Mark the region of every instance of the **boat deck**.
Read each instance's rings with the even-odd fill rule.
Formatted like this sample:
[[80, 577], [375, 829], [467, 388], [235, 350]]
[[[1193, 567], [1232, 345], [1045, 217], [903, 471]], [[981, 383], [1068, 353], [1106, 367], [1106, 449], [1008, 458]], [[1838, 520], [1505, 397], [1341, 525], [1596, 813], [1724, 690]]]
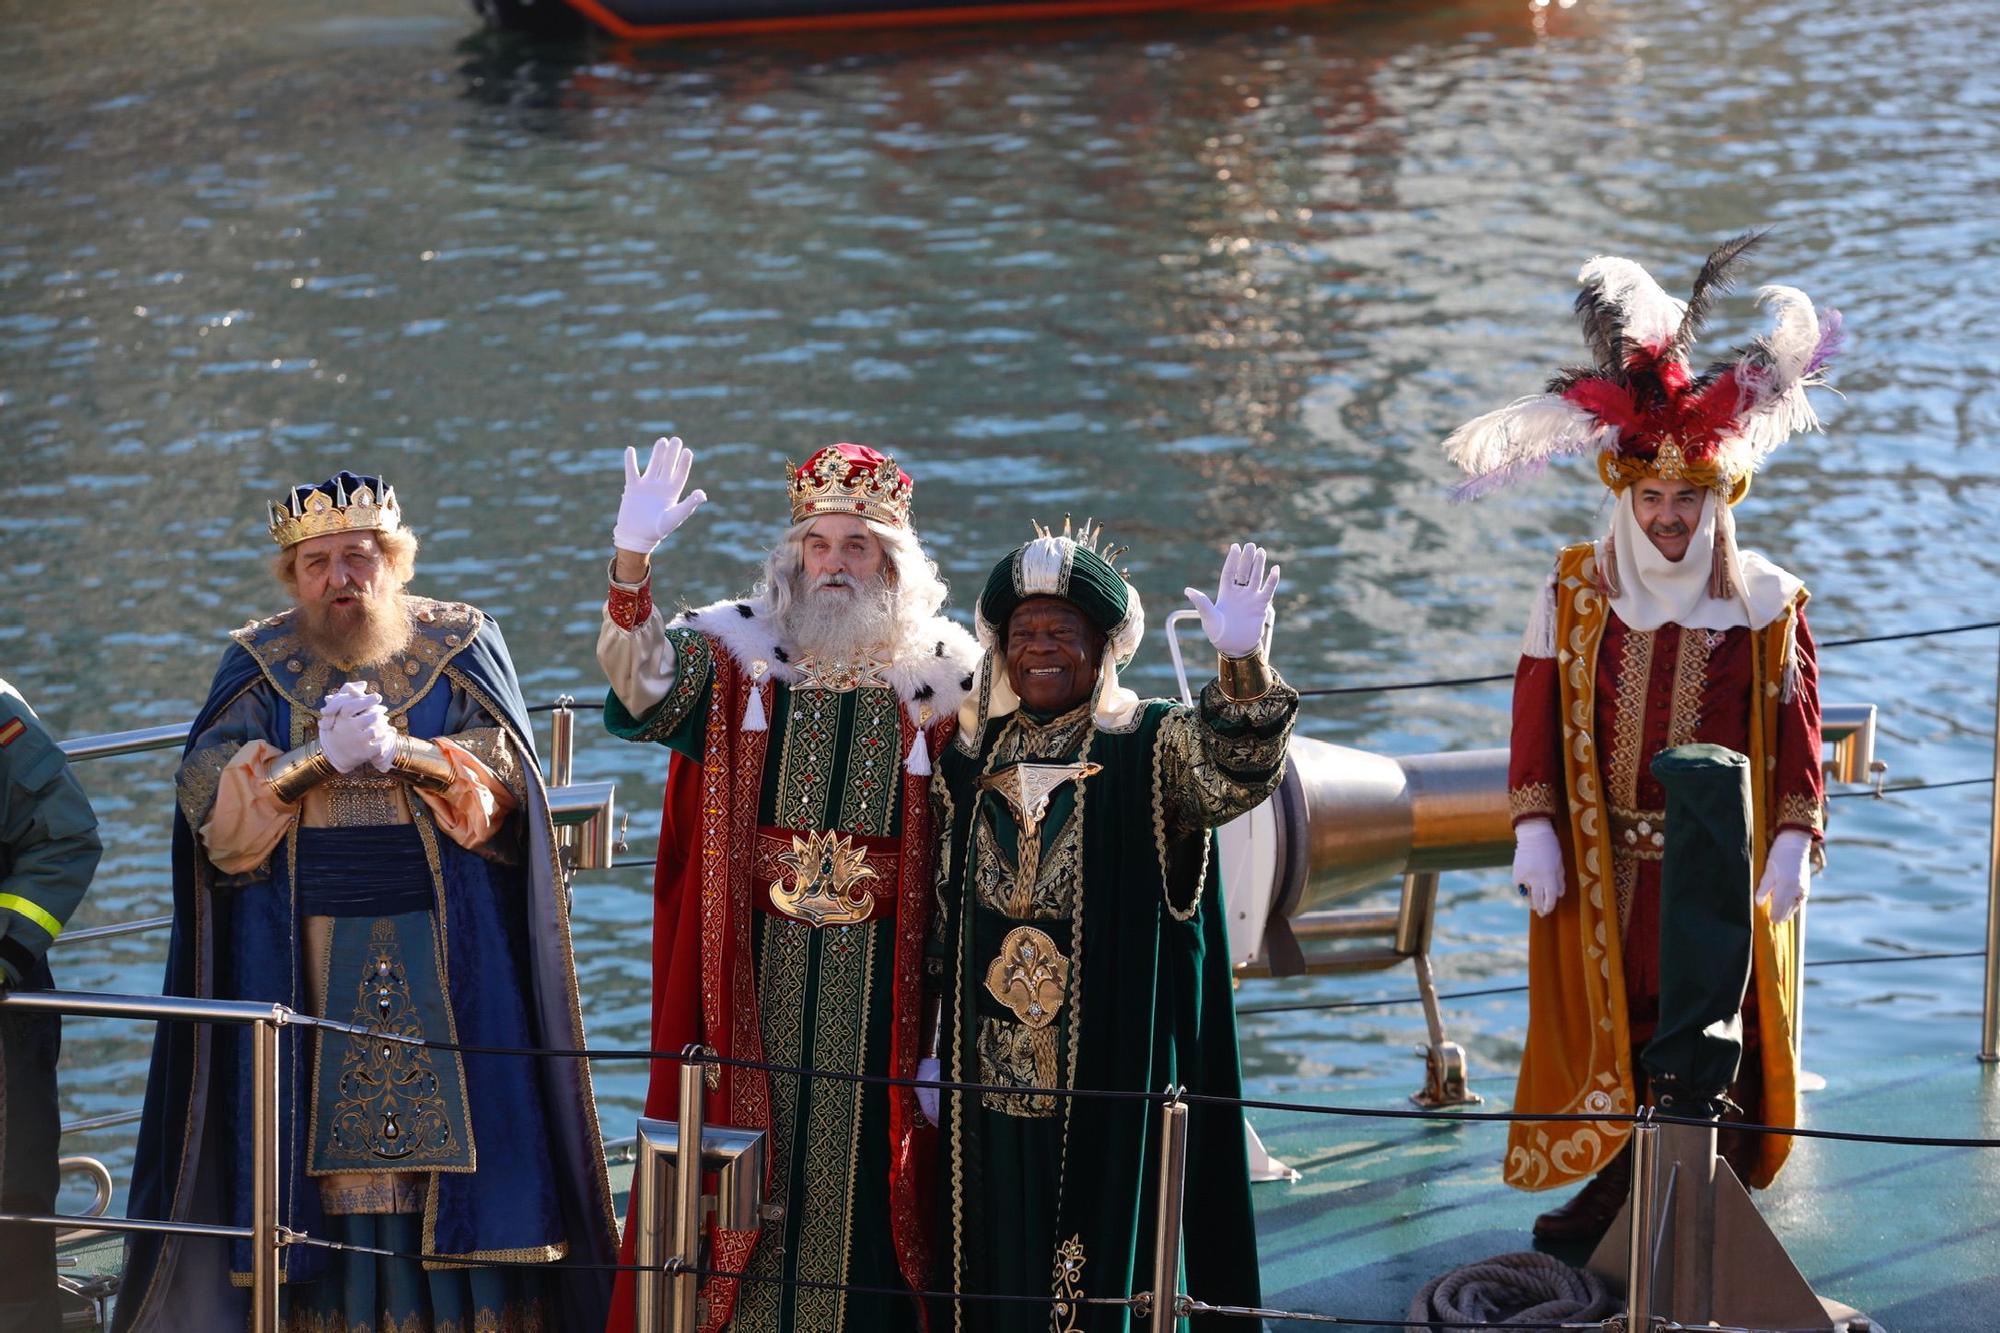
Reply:
[[[1252, 1118], [1270, 1151], [1302, 1174], [1297, 1184], [1260, 1184], [1255, 1190], [1266, 1307], [1361, 1319], [1404, 1317], [1415, 1292], [1433, 1276], [1491, 1256], [1530, 1248], [1529, 1222], [1564, 1194], [1528, 1195], [1505, 1186], [1499, 1172], [1505, 1125], [1345, 1117], [1259, 1110]], [[1752, 1197], [1817, 1292], [1855, 1306], [1895, 1333], [1987, 1327], [2000, 1303], [2000, 1157], [1991, 1150], [1800, 1139], [1774, 1189]], [[1926, 1055], [1885, 1059], [1841, 1072], [1831, 1086], [1804, 1099], [1805, 1127], [1881, 1134], [1954, 1138], [1995, 1136], [2000, 1110], [1995, 1071], [1967, 1056]], [[1326, 1105], [1397, 1107], [1408, 1088], [1406, 1080], [1343, 1083], [1310, 1100]], [[1477, 1111], [1507, 1110], [1505, 1081], [1491, 1075], [1478, 1084], [1487, 1101]], [[1585, 1249], [1551, 1248], [1551, 1254], [1580, 1265]], [[1273, 1321], [1273, 1328], [1308, 1328], [1304, 1321]]]
[[[1415, 1292], [1433, 1276], [1468, 1263], [1530, 1247], [1530, 1218], [1561, 1195], [1529, 1196], [1504, 1185], [1499, 1168], [1504, 1125], [1260, 1110], [1251, 1117], [1271, 1152], [1301, 1173], [1299, 1181], [1255, 1186], [1266, 1307], [1359, 1320], [1399, 1320]], [[1860, 1308], [1893, 1333], [1979, 1328], [2000, 1299], [2000, 1154], [1991, 1150], [1801, 1139], [1776, 1187], [1754, 1196], [1768, 1221], [1818, 1292]], [[1882, 1059], [1841, 1072], [1831, 1086], [1804, 1099], [1807, 1127], [1882, 1134], [1953, 1138], [2000, 1137], [2000, 1074], [1970, 1057], [1930, 1053]], [[1410, 1079], [1370, 1075], [1327, 1083], [1296, 1102], [1371, 1109], [1405, 1109]], [[65, 1245], [82, 1273], [114, 1270], [121, 1246], [113, 1237]], [[1480, 1081], [1481, 1112], [1507, 1110], [1505, 1079], [1493, 1072]], [[611, 1168], [621, 1213], [632, 1167], [620, 1161]], [[1583, 1263], [1583, 1250], [1554, 1249], [1567, 1262]], [[1273, 1329], [1313, 1327], [1306, 1321], [1272, 1320]], [[1199, 1244], [1198, 1219], [1190, 1218], [1189, 1244]]]

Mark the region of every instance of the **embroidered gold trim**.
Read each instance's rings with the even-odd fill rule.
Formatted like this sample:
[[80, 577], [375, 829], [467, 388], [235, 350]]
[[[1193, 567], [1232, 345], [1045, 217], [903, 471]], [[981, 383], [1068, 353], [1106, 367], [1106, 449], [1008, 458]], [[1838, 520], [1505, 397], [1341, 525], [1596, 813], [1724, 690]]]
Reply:
[[837, 828], [868, 836], [887, 837], [892, 833], [901, 773], [901, 707], [894, 690], [884, 687], [855, 690], [852, 730], [843, 773]]
[[1508, 795], [1511, 816], [1516, 819], [1526, 816], [1543, 815], [1553, 817], [1560, 812], [1555, 789], [1551, 783], [1531, 783], [1523, 786], [1510, 788]]
[[526, 800], [526, 789], [516, 748], [503, 728], [494, 726], [471, 729], [444, 737], [480, 760], [502, 784], [518, 804]]
[[780, 739], [780, 762], [776, 793], [776, 823], [782, 827], [798, 829], [822, 829], [830, 826], [829, 812], [842, 696], [820, 689], [793, 688], [789, 692], [789, 709]]
[[[1046, 1089], [1056, 1085], [1057, 1034], [1053, 1029], [1026, 1027], [999, 1018], [981, 1015], [978, 1021], [977, 1050], [980, 1083], [1005, 1087]], [[988, 1092], [981, 1093], [981, 1105], [987, 1109], [1024, 1120], [1052, 1118], [1058, 1110], [1056, 1095], [1050, 1092]]]
[[[1632, 810], [1614, 805], [1609, 808], [1612, 853], [1615, 859], [1630, 859], [1660, 862], [1664, 857], [1666, 814], [1665, 810]], [[1620, 920], [1626, 919], [1621, 907]]]
[[1636, 808], [1639, 803], [1637, 794], [1643, 758], [1645, 714], [1649, 703], [1649, 688], [1656, 632], [1627, 629], [1623, 638], [1616, 677], [1613, 721], [1606, 776], [1610, 801], [1626, 808]]
[[1823, 832], [1825, 828], [1825, 804], [1808, 793], [1788, 793], [1780, 800], [1777, 812], [1776, 827], [1781, 828], [1788, 826], [1800, 827], [1816, 832]]
[[1080, 1321], [1085, 1307], [1081, 1302], [1083, 1294], [1082, 1271], [1087, 1261], [1085, 1248], [1078, 1233], [1060, 1244], [1055, 1253], [1053, 1281], [1053, 1292], [1057, 1299], [1052, 1308], [1052, 1333], [1080, 1333], [1082, 1326]]
[[183, 815], [192, 830], [199, 830], [211, 814], [219, 789], [220, 776], [241, 746], [228, 743], [204, 747], [194, 751], [183, 761], [176, 780], [177, 794]]
[[1709, 662], [1714, 648], [1724, 641], [1724, 632], [1684, 627], [1677, 650], [1667, 743], [1669, 748], [1692, 743], [1697, 739], [1706, 687]]

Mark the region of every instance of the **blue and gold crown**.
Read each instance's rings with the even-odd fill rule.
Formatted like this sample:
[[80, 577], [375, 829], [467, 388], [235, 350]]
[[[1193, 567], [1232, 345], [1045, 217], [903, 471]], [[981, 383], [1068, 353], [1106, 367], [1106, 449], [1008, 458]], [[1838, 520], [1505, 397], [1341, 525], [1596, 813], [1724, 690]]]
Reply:
[[393, 489], [379, 477], [359, 475], [343, 470], [320, 484], [294, 487], [285, 502], [270, 502], [269, 533], [282, 550], [307, 539], [332, 533], [398, 530], [402, 527], [400, 509]]

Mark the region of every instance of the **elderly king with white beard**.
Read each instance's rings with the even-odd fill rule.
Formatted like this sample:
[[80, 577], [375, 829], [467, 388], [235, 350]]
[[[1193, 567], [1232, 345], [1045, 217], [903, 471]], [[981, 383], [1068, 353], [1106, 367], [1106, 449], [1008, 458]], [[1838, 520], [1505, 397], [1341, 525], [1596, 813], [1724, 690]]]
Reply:
[[[693, 457], [677, 438], [657, 441], [644, 471], [629, 448], [598, 656], [611, 684], [604, 717], [614, 735], [671, 750], [656, 880], [652, 1050], [704, 1043], [725, 1057], [840, 1073], [913, 1077], [919, 1056], [921, 983], [936, 848], [927, 795], [933, 757], [950, 741], [979, 653], [969, 633], [937, 614], [947, 591], [911, 526], [912, 480], [889, 458], [866, 446], [832, 444], [789, 473], [790, 518], [752, 594], [664, 617], [652, 603], [649, 556], [707, 497], [684, 492]], [[747, 1271], [750, 1281], [708, 1280], [705, 1327], [866, 1331], [917, 1327], [915, 1301], [804, 1283], [921, 1289], [929, 1274], [931, 1129], [909, 1087], [808, 1078], [728, 1063], [710, 1067], [709, 1121], [770, 1133], [768, 1200], [780, 1207], [764, 1230], [712, 1234], [712, 1269]], [[655, 1063], [646, 1114], [675, 1114], [677, 1064]], [[611, 1327], [630, 1327], [630, 1287], [621, 1273]]]
[[[406, 593], [419, 545], [382, 479], [343, 471], [270, 507], [276, 576], [296, 605], [233, 632], [180, 766], [173, 847], [175, 916], [164, 993], [272, 1002], [374, 1031], [467, 1046], [584, 1047], [564, 894], [555, 876], [552, 830], [524, 704], [499, 626], [476, 607]], [[605, 1317], [615, 1225], [586, 1064], [575, 1059], [536, 1060], [317, 1032], [282, 1043], [282, 1224], [314, 1237], [394, 1252], [398, 1257], [293, 1244], [283, 1252], [284, 1327], [594, 1329]], [[251, 1218], [252, 1049], [242, 1028], [159, 1025], [128, 1210], [132, 1216], [245, 1227]], [[217, 1329], [247, 1326], [248, 1243], [141, 1234], [132, 1239], [116, 1320], [119, 1329]], [[424, 1263], [416, 1255], [509, 1261], [502, 1267]]]

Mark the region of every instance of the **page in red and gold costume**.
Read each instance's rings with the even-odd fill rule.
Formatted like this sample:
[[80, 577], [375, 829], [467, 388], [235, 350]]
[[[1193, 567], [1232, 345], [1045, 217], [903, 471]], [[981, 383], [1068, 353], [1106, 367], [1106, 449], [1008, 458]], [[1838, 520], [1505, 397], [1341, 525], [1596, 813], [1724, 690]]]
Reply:
[[[1514, 1108], [1522, 1112], [1630, 1114], [1637, 1106], [1636, 1054], [1651, 1037], [1658, 1013], [1659, 886], [1665, 799], [1649, 765], [1661, 750], [1700, 741], [1744, 752], [1752, 761], [1754, 864], [1759, 874], [1772, 837], [1784, 827], [1820, 834], [1824, 825], [1816, 664], [1801, 592], [1779, 617], [1763, 628], [1630, 630], [1601, 591], [1592, 543], [1565, 549], [1554, 576], [1554, 657], [1523, 656], [1516, 675], [1509, 783], [1514, 818], [1550, 818], [1563, 842], [1567, 889], [1552, 914], [1530, 920], [1530, 1027]], [[1745, 1059], [1732, 1095], [1752, 1123], [1796, 1124], [1797, 1070], [1792, 1031], [1798, 984], [1792, 961], [1796, 918], [1776, 926], [1762, 904], [1755, 907], [1752, 982], [1744, 1003]], [[1613, 1158], [1631, 1131], [1625, 1122], [1516, 1122], [1511, 1132], [1504, 1176], [1521, 1189], [1549, 1189], [1590, 1176]], [[1762, 1187], [1774, 1178], [1789, 1152], [1790, 1138], [1763, 1134], [1749, 1183]]]

